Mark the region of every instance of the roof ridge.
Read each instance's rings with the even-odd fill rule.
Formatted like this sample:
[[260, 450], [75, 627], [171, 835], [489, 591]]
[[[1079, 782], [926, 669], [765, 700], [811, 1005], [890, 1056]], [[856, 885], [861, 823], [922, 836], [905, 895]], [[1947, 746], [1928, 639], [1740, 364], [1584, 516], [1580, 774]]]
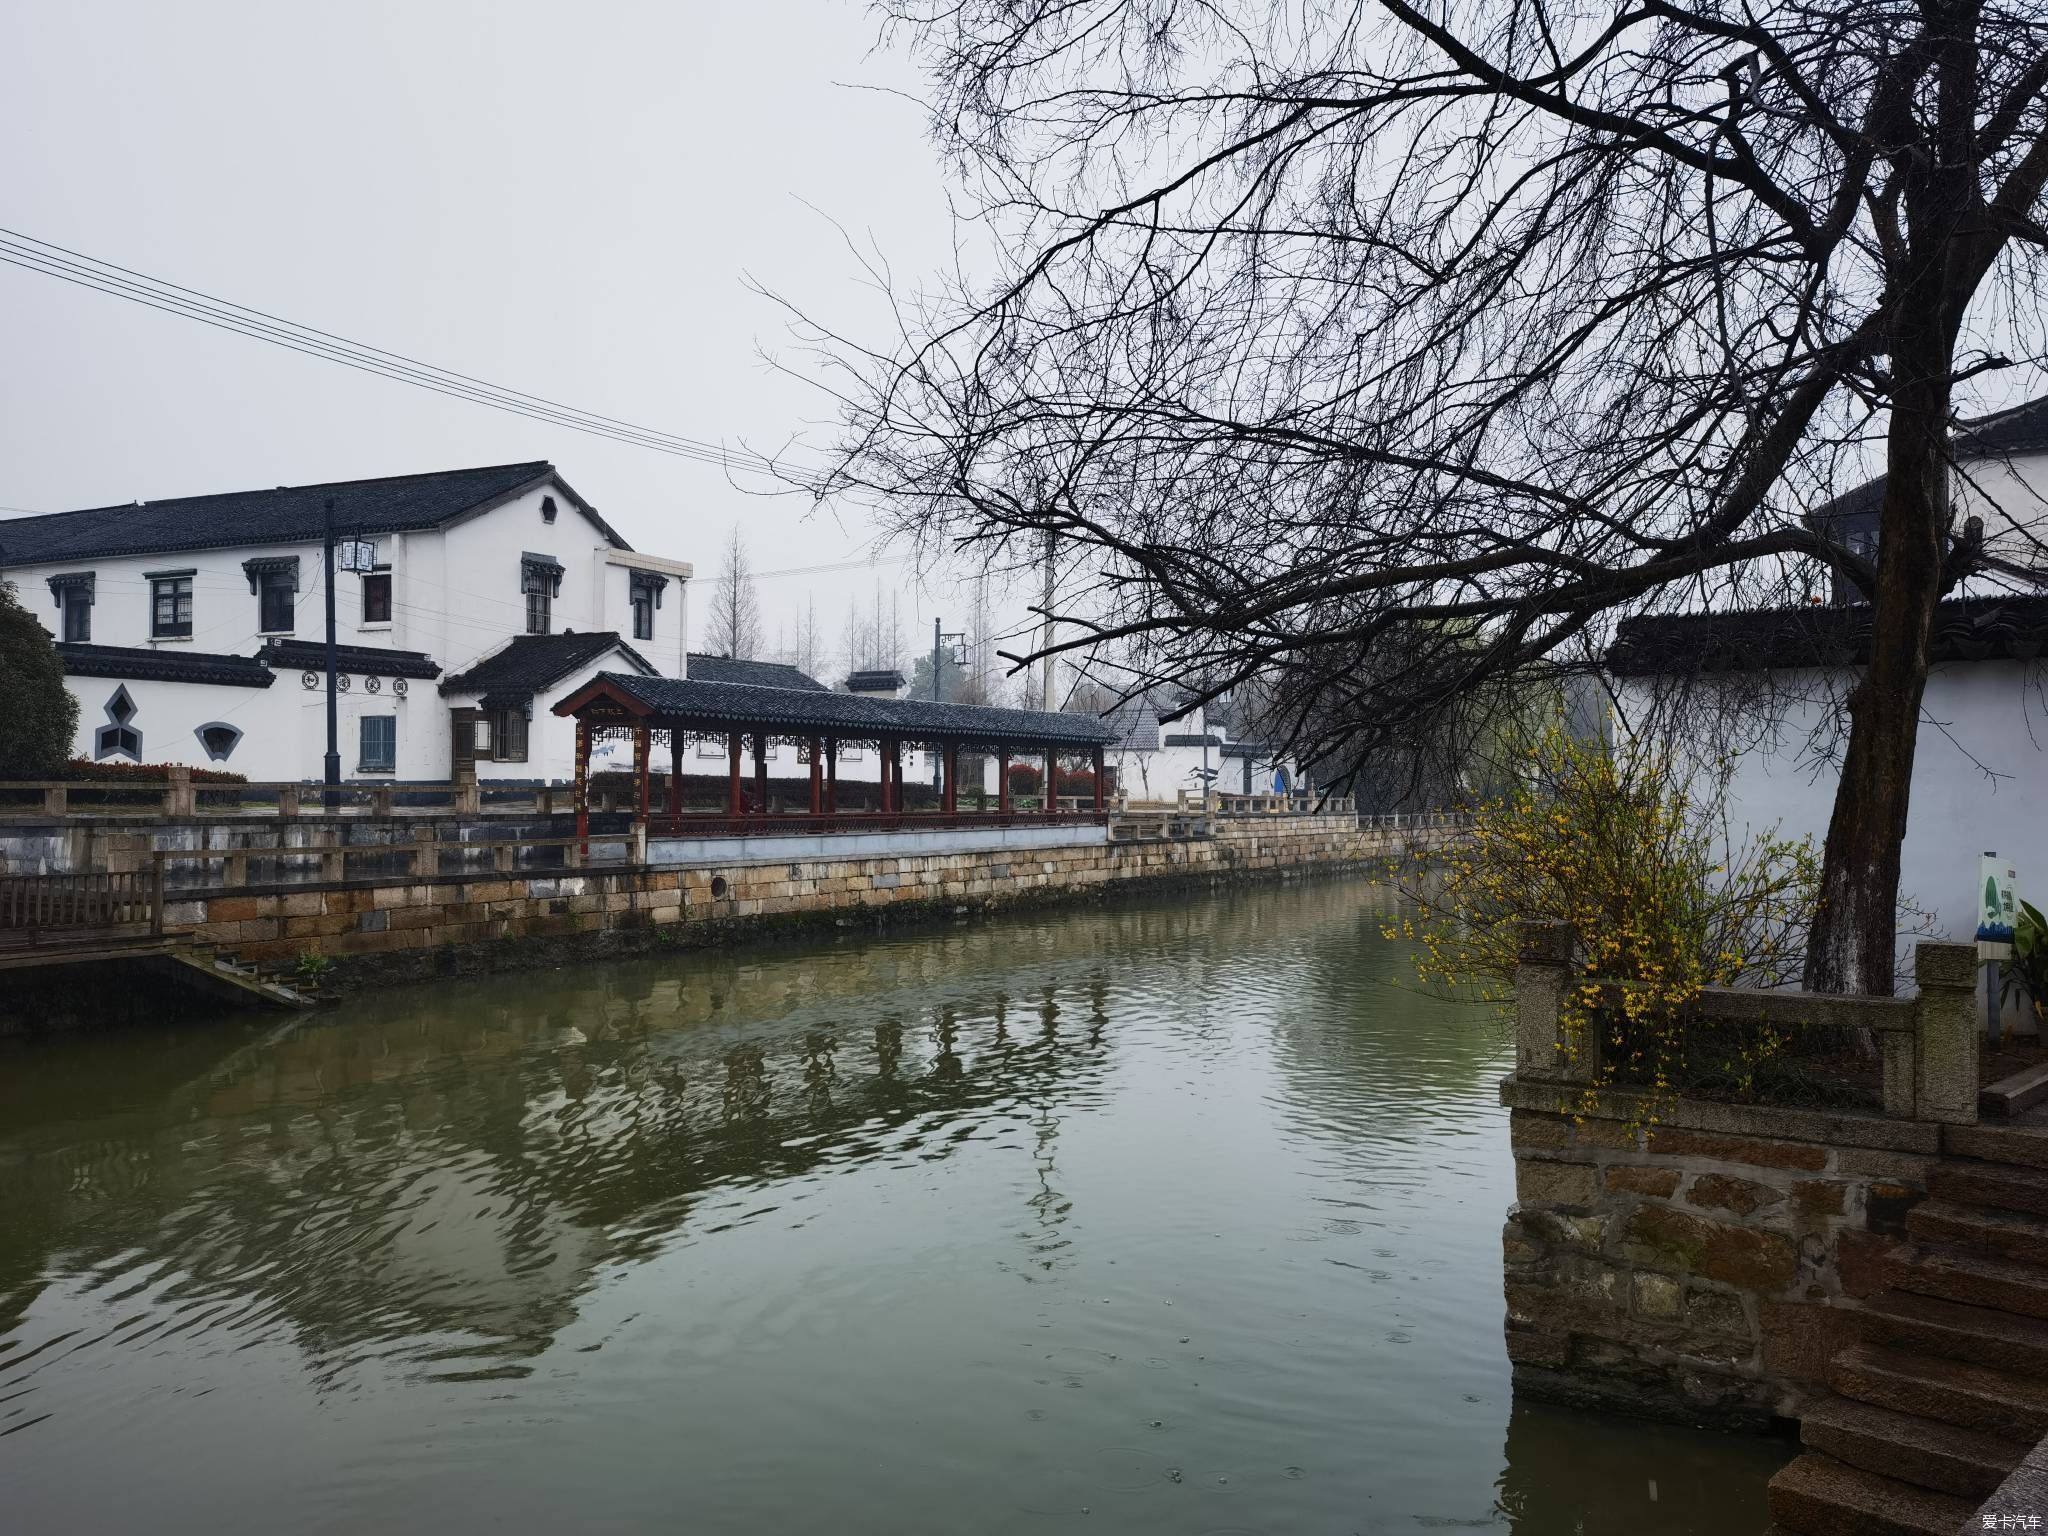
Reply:
[[555, 467], [549, 459], [536, 461], [516, 461], [439, 470], [262, 487], [256, 486], [220, 491], [105, 504], [34, 514], [28, 517], [0, 520], [0, 528], [52, 519], [165, 505], [170, 503], [200, 501], [225, 497], [273, 494], [282, 491], [314, 491], [344, 487], [390, 484], [405, 481], [419, 481], [518, 469], [551, 470]]

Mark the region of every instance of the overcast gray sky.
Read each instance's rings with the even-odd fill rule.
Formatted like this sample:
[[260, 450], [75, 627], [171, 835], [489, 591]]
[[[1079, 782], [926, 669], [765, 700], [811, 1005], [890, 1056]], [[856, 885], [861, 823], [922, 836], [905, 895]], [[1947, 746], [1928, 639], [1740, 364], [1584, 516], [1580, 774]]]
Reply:
[[[316, 7], [273, 0], [28, 4], [0, 4], [0, 225], [428, 362], [686, 436], [772, 448], [826, 416], [823, 398], [763, 366], [760, 349], [793, 351], [781, 313], [746, 289], [748, 275], [842, 328], [880, 336], [887, 320], [830, 221], [879, 246], [901, 274], [934, 270], [952, 259], [945, 178], [912, 101], [922, 83], [903, 54], [877, 50], [875, 20], [854, 0], [699, 0], [571, 5], [535, 0], [434, 0]], [[706, 578], [736, 517], [764, 570], [830, 563], [867, 552], [866, 520], [739, 494], [716, 469], [444, 399], [0, 264], [0, 507], [45, 511], [187, 494], [547, 457], [640, 548], [694, 560]], [[851, 596], [872, 594], [875, 572], [764, 580], [769, 640], [813, 592], [835, 637]], [[962, 617], [957, 593], [921, 594], [891, 565], [913, 648], [936, 606]]]

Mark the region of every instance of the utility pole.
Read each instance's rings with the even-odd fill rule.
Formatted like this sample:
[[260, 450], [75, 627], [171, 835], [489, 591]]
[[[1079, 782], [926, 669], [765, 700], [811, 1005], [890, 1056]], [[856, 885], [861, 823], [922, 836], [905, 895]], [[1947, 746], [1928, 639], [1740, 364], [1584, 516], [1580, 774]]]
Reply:
[[339, 809], [340, 759], [338, 747], [336, 616], [334, 583], [336, 535], [333, 497], [325, 500], [323, 548], [325, 610], [326, 688], [325, 706], [326, 750], [324, 763], [325, 807], [330, 815]]
[[[935, 615], [934, 622], [934, 637], [932, 653], [932, 702], [937, 703], [942, 702], [941, 671], [942, 620]], [[933, 783], [935, 791], [942, 790], [941, 777], [943, 764], [942, 753], [935, 750], [933, 754]]]

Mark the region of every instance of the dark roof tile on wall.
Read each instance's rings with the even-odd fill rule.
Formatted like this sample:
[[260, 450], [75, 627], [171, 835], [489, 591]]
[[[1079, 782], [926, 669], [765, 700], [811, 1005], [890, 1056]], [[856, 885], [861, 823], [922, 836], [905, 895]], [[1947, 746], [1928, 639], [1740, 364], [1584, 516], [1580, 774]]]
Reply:
[[[1860, 665], [1869, 658], [1872, 610], [1866, 605], [1799, 608], [1635, 617], [1622, 622], [1606, 655], [1607, 670], [1622, 677]], [[1937, 609], [1930, 644], [1933, 662], [2039, 658], [2048, 647], [2048, 596], [2000, 596], [1944, 602]]]
[[[362, 675], [430, 679], [440, 676], [441, 668], [426, 653], [366, 646], [336, 645], [336, 672]], [[279, 670], [325, 671], [327, 652], [324, 642], [292, 639], [275, 639], [265, 642], [254, 659]]]
[[80, 561], [104, 557], [164, 553], [252, 545], [318, 542], [323, 537], [326, 499], [335, 499], [337, 528], [343, 536], [370, 536], [437, 527], [552, 478], [618, 548], [630, 548], [588, 505], [561, 481], [548, 461], [531, 462], [361, 480], [185, 497], [0, 520], [0, 567]]
[[61, 641], [55, 646], [67, 675], [146, 681], [160, 681], [265, 688], [273, 684], [275, 675], [255, 658], [229, 654], [194, 652], [177, 647], [128, 647]]

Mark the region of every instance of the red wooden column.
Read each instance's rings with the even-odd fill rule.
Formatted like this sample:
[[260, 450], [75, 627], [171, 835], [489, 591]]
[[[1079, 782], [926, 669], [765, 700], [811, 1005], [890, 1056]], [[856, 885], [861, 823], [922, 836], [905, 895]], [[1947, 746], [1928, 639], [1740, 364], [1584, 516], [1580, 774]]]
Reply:
[[644, 720], [634, 726], [634, 758], [636, 821], [644, 827], [648, 818], [650, 806], [651, 747], [649, 726]]
[[1000, 816], [1008, 817], [1013, 811], [1009, 771], [1010, 761], [1008, 746], [1004, 744], [998, 749], [999, 775], [998, 806]]
[[1043, 807], [1048, 814], [1058, 814], [1058, 797], [1056, 785], [1058, 761], [1057, 752], [1053, 750], [1046, 750], [1044, 764], [1045, 771]]
[[959, 745], [955, 742], [947, 742], [943, 748], [943, 791], [942, 806], [945, 813], [949, 815], [957, 814], [958, 807]]
[[823, 744], [820, 738], [812, 737], [809, 742], [809, 768], [810, 814], [817, 815], [823, 811], [823, 762]]
[[680, 830], [681, 805], [682, 748], [683, 732], [677, 727], [671, 727], [669, 732], [670, 752], [670, 771], [667, 789], [667, 809], [671, 833]]
[[574, 781], [574, 797], [576, 824], [576, 835], [586, 858], [588, 853], [589, 814], [588, 809], [588, 771], [590, 752], [590, 725], [579, 716], [576, 726]]
[[838, 743], [837, 738], [827, 738], [825, 742], [826, 768], [826, 777], [824, 789], [824, 809], [826, 814], [835, 814], [837, 810], [837, 761]]
[[756, 813], [765, 815], [768, 810], [768, 779], [766, 763], [766, 732], [756, 732], [753, 736], [753, 753], [754, 765]]
[[736, 730], [728, 731], [729, 782], [728, 815], [736, 817], [743, 813], [741, 781], [741, 733]]
[[1105, 810], [1104, 749], [1099, 745], [1092, 750], [1092, 765], [1094, 777], [1094, 810], [1098, 815]]

